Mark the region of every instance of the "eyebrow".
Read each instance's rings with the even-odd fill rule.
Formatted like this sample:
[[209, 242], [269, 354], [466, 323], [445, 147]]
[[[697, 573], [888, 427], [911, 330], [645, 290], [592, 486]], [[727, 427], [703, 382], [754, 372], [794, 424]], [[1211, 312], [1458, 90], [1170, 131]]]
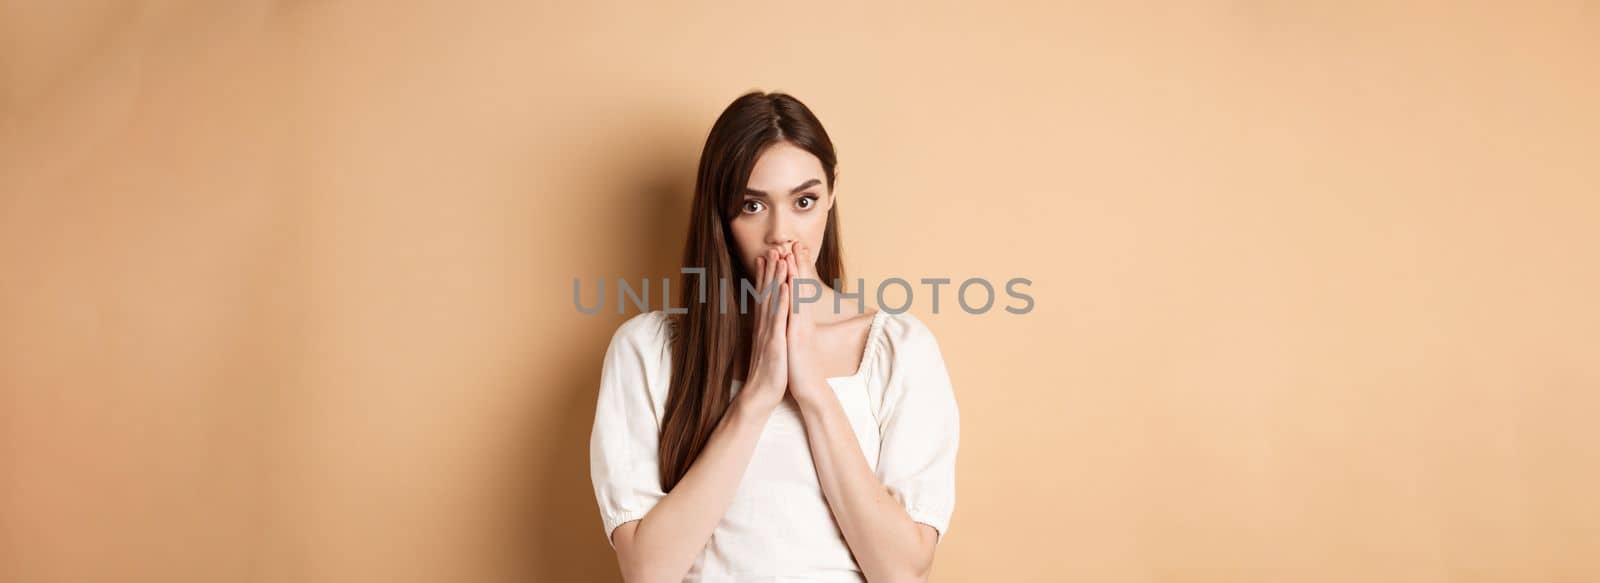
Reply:
[[[813, 186], [821, 184], [819, 179], [813, 178], [791, 189], [790, 194], [793, 195]], [[763, 197], [767, 197], [771, 196], [767, 192], [746, 187], [741, 190], [741, 194]]]

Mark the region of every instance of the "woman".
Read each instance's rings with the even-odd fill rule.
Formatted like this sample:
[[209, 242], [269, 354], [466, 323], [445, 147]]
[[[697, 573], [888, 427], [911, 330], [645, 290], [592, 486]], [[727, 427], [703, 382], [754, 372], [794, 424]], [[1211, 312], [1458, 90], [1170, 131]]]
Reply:
[[929, 329], [909, 313], [866, 312], [861, 295], [840, 296], [843, 267], [835, 194], [836, 156], [823, 126], [801, 102], [786, 94], [753, 92], [739, 97], [717, 118], [701, 154], [684, 262], [705, 273], [678, 282], [685, 313], [647, 312], [620, 325], [605, 355], [591, 442], [591, 478], [605, 529], [627, 581], [924, 581], [953, 510], [959, 422], [957, 406], [939, 348]]

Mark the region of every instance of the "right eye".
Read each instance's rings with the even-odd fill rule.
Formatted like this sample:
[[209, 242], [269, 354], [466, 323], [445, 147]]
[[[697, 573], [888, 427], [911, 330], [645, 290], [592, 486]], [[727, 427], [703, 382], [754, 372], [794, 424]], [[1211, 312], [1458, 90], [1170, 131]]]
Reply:
[[759, 212], [765, 206], [762, 202], [755, 200], [745, 200], [741, 207], [741, 211], [745, 213], [750, 214]]

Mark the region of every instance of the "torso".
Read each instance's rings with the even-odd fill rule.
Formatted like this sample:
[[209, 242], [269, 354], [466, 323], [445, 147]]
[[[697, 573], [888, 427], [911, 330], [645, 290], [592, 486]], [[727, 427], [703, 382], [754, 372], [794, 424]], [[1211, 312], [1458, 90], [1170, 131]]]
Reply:
[[[798, 406], [787, 398], [767, 419], [739, 485], [723, 516], [683, 580], [687, 581], [822, 581], [860, 583], [865, 581], [820, 486], [805, 424]], [[837, 396], [868, 467], [877, 475], [887, 458], [883, 458], [886, 397], [896, 381], [901, 348], [909, 350], [929, 333], [919, 320], [909, 314], [891, 314], [880, 310], [818, 324], [818, 350], [822, 352], [828, 385]], [[654, 418], [639, 420], [648, 430], [659, 427], [670, 387], [672, 360], [666, 315], [659, 311], [639, 316], [647, 326], [632, 326], [647, 358], [644, 379]], [[730, 396], [736, 396], [743, 381], [730, 382]]]
[[[823, 494], [800, 409], [794, 401], [785, 398], [767, 420], [740, 485], [721, 522], [689, 572], [686, 581], [822, 581], [860, 583], [865, 581]], [[876, 312], [817, 326], [818, 342], [828, 387], [836, 394], [869, 467], [876, 471], [881, 445], [873, 395], [882, 396], [888, 373], [882, 346], [874, 347], [872, 335]], [[730, 394], [736, 396], [743, 381], [733, 381]], [[766, 571], [791, 575], [767, 578]]]

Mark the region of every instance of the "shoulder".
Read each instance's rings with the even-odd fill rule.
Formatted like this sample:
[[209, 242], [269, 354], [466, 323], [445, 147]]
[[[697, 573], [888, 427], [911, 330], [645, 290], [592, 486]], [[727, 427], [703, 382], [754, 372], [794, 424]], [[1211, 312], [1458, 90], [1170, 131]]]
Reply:
[[897, 314], [885, 314], [880, 339], [884, 353], [881, 394], [872, 396], [878, 404], [875, 413], [881, 421], [894, 418], [902, 411], [918, 411], [910, 415], [917, 417], [933, 415], [925, 408], [932, 406], [953, 408], [955, 400], [949, 370], [933, 330], [920, 318], [908, 312]]
[[883, 340], [890, 344], [890, 348], [897, 350], [938, 348], [938, 338], [934, 338], [933, 332], [921, 319], [910, 312], [899, 312], [899, 314], [890, 314], [886, 311], [883, 315]]
[[943, 361], [935, 334], [920, 318], [909, 312], [896, 313], [884, 313], [880, 338], [892, 363], [908, 363], [924, 361], [931, 359]]
[[671, 318], [661, 310], [635, 315], [620, 324], [615, 330], [603, 360], [601, 389], [602, 395], [619, 395], [626, 398], [647, 397], [653, 411], [659, 417], [666, 393], [671, 363], [670, 338]]
[[614, 348], [626, 348], [643, 352], [658, 350], [665, 347], [670, 337], [671, 320], [663, 310], [657, 310], [638, 314], [621, 323], [613, 333], [610, 345]]

